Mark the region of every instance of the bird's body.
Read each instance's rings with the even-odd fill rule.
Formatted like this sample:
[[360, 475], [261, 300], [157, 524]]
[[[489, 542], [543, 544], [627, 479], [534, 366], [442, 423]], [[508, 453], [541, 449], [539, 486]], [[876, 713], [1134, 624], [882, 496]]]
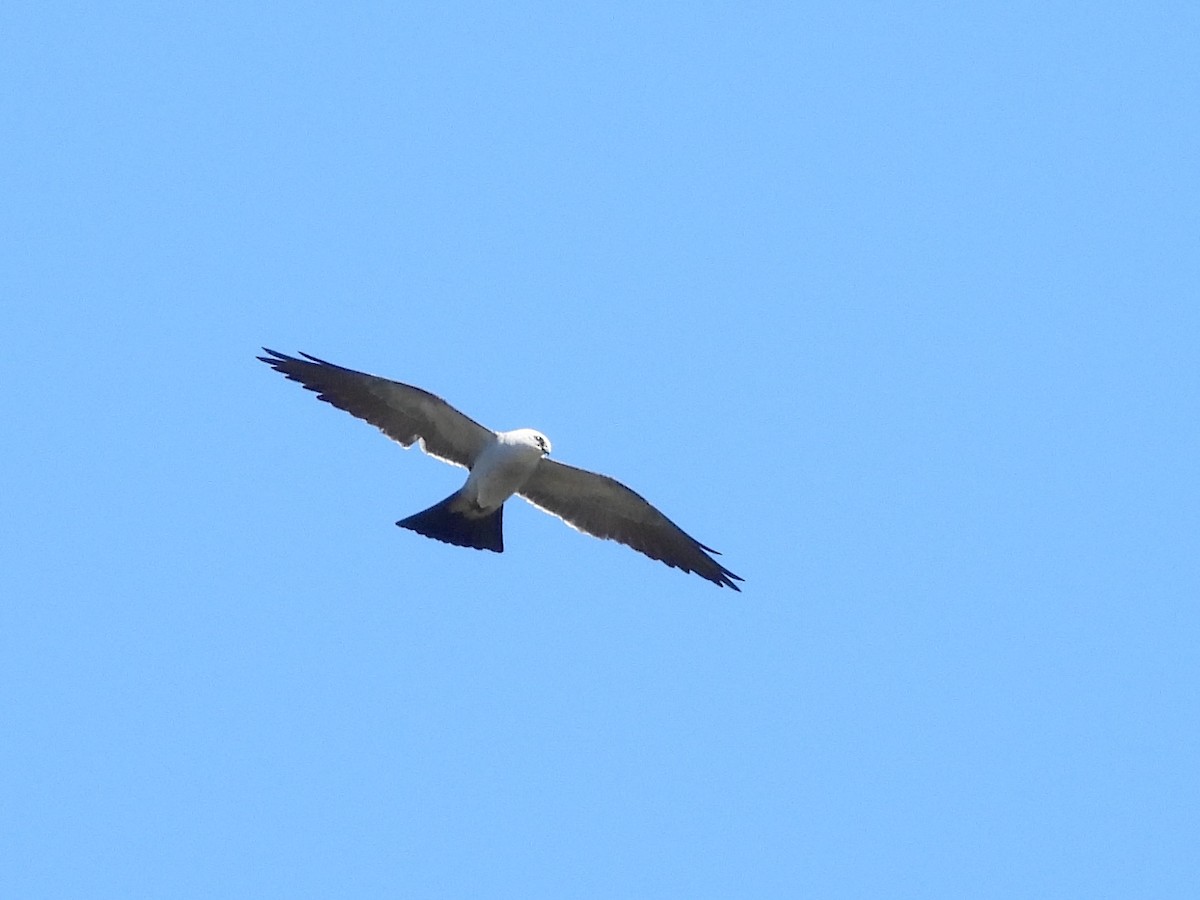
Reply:
[[303, 353], [303, 360], [270, 350], [260, 360], [313, 392], [321, 399], [375, 425], [406, 448], [419, 441], [426, 453], [470, 471], [463, 487], [436, 505], [395, 524], [445, 543], [503, 552], [503, 504], [515, 494], [586, 534], [623, 543], [651, 557], [736, 591], [739, 578], [708, 555], [716, 552], [694, 540], [635, 492], [611, 478], [549, 460], [550, 442], [541, 432], [526, 428], [498, 433], [485, 428], [438, 397], [419, 388], [331, 364]]
[[550, 445], [545, 436], [531, 429], [520, 429], [512, 431], [495, 433], [495, 440], [483, 448], [471, 468], [466, 483], [459, 491], [429, 509], [396, 523], [400, 526], [432, 538], [460, 546], [503, 552], [502, 521], [503, 504], [526, 484], [535, 472], [541, 459], [549, 452]]
[[550, 453], [551, 445], [544, 435], [531, 429], [519, 429], [496, 433], [494, 442], [488, 445], [475, 461], [462, 492], [480, 506], [488, 509], [498, 507], [525, 485], [536, 470], [542, 458]]

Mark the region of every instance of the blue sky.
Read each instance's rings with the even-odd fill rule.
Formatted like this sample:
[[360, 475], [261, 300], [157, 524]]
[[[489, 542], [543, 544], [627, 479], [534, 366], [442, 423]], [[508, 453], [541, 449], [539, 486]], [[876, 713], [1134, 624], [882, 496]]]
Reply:
[[[2, 293], [5, 538], [0, 544], [0, 895], [16, 897], [1191, 897], [1200, 878], [1198, 403], [1200, 399], [1200, 78], [1195, 4], [329, 4], [14, 4], [0, 12]], [[747, 580], [739, 595], [570, 530], [518, 501], [509, 505], [503, 556], [441, 546], [392, 525], [456, 489], [462, 472], [400, 448], [253, 361], [261, 345], [312, 354], [431, 389], [492, 428], [538, 427], [565, 461], [613, 475], [647, 496]]]

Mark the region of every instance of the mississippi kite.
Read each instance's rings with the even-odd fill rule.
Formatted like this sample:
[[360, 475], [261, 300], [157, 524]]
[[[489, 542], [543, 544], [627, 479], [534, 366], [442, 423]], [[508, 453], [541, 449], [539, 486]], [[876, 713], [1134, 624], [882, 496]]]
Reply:
[[585, 534], [617, 541], [671, 567], [694, 573], [718, 585], [740, 591], [735, 581], [743, 580], [708, 555], [718, 552], [697, 542], [638, 494], [612, 478], [549, 460], [550, 441], [532, 428], [493, 433], [433, 394], [412, 386], [338, 366], [304, 353], [301, 360], [263, 347], [267, 355], [257, 358], [330, 404], [368, 422], [408, 449], [416, 441], [427, 454], [470, 471], [464, 486], [444, 500], [395, 524], [439, 541], [470, 548], [503, 552], [502, 522], [503, 504], [513, 493]]

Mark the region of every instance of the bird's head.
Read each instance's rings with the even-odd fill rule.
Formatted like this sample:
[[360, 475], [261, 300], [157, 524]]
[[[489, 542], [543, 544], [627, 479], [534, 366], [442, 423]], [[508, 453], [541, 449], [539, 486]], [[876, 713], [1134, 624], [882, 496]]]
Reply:
[[522, 428], [511, 431], [497, 433], [497, 437], [501, 442], [513, 445], [525, 447], [538, 452], [542, 456], [548, 455], [551, 451], [551, 443], [545, 435], [533, 429], [527, 428]]

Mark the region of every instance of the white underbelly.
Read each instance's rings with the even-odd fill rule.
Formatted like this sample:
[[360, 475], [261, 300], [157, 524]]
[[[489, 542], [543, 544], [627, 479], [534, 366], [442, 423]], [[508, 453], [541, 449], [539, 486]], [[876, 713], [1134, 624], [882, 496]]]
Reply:
[[471, 471], [463, 492], [481, 507], [491, 509], [498, 507], [522, 487], [533, 473], [541, 459], [541, 453], [526, 446], [507, 444], [497, 442], [483, 451]]

